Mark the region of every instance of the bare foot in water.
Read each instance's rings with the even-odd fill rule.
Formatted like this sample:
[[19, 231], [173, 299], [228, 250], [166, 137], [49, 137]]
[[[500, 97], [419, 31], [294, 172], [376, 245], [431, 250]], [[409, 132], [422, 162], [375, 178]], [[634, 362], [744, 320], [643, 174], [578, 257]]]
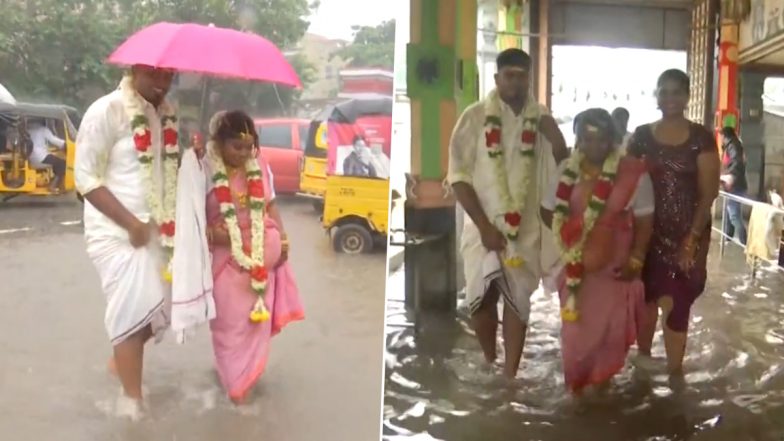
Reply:
[[142, 400], [131, 398], [127, 396], [121, 391], [119, 396], [117, 399], [115, 407], [115, 412], [117, 417], [126, 418], [130, 419], [132, 421], [136, 422], [142, 419], [144, 415], [144, 406]]

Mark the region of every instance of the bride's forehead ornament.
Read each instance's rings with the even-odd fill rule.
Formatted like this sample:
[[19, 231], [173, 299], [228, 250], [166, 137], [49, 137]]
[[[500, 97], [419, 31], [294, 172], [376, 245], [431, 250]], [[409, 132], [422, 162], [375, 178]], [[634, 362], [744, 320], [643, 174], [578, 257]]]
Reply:
[[239, 135], [241, 140], [246, 141], [253, 140], [253, 136], [250, 131], [250, 129], [247, 124], [247, 122], [246, 121], [244, 131], [242, 131]]

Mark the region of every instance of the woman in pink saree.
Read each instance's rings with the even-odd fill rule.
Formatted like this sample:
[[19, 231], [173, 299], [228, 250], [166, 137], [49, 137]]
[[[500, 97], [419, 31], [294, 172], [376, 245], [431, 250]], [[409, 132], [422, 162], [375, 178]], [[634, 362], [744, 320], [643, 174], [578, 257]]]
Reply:
[[[207, 233], [212, 255], [216, 317], [210, 323], [217, 372], [230, 399], [236, 404], [242, 404], [265, 370], [270, 349], [270, 340], [288, 324], [305, 318], [296, 285], [288, 260], [288, 243], [282, 220], [276, 204], [270, 169], [258, 152], [258, 137], [251, 119], [243, 112], [235, 111], [216, 115], [210, 125], [210, 141], [207, 146], [207, 173], [210, 189], [207, 196]], [[260, 280], [265, 282], [264, 296], [265, 318], [255, 312], [259, 295], [256, 289]], [[263, 250], [253, 250], [254, 221], [258, 228], [263, 230]], [[263, 255], [263, 264], [246, 269], [242, 263], [255, 254]], [[241, 238], [241, 246], [232, 248], [234, 238]], [[238, 251], [246, 256], [237, 256]]]
[[560, 165], [559, 181], [553, 184], [553, 193], [543, 203], [545, 222], [552, 226], [563, 253], [564, 269], [558, 279], [560, 299], [564, 309], [561, 334], [563, 365], [566, 385], [572, 393], [579, 396], [587, 386], [603, 387], [624, 367], [628, 350], [635, 340], [638, 320], [643, 312], [644, 290], [640, 275], [652, 229], [654, 206], [652, 186], [643, 161], [630, 157], [622, 157], [618, 150], [619, 134], [609, 113], [602, 109], [589, 109], [579, 115], [576, 123], [577, 145], [572, 157]]

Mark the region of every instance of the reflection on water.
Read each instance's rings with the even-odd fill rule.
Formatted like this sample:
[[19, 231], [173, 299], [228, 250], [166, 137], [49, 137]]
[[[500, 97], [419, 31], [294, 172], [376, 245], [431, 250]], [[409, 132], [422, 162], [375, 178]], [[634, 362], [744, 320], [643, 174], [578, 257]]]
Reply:
[[[481, 352], [464, 314], [457, 318], [429, 313], [414, 316], [403, 309], [403, 270], [391, 275], [388, 288], [384, 432], [384, 440], [550, 440], [591, 439], [611, 441], [653, 440], [784, 440], [784, 277], [779, 273], [764, 271], [752, 282], [738, 249], [728, 249], [722, 262], [714, 253], [710, 265], [709, 287], [694, 307], [687, 358], [685, 384], [671, 384], [664, 371], [645, 375], [629, 365], [616, 377], [608, 393], [576, 404], [565, 392], [560, 356], [558, 299], [539, 292], [534, 295], [531, 322], [519, 381], [514, 386], [499, 381], [500, 369], [486, 369]], [[664, 365], [664, 350], [659, 330], [653, 355]]]

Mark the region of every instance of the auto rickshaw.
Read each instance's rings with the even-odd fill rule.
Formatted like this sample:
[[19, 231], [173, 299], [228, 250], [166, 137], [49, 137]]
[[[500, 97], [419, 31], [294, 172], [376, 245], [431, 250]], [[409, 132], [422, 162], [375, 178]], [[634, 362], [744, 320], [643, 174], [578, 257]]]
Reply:
[[369, 93], [367, 96], [349, 99], [335, 106], [327, 107], [321, 114], [311, 121], [304, 153], [300, 163], [300, 191], [297, 196], [312, 199], [314, 207], [319, 213], [323, 211], [327, 176], [327, 159], [330, 143], [339, 142], [346, 133], [339, 133], [346, 130], [346, 125], [356, 124], [362, 127], [367, 119], [373, 119], [384, 112], [388, 97]]
[[68, 113], [78, 114], [75, 109], [62, 105], [48, 105], [21, 103], [12, 104], [0, 102], [0, 155], [0, 197], [4, 202], [20, 195], [43, 196], [58, 194], [51, 191], [49, 186], [55, 176], [51, 166], [44, 164], [35, 167], [28, 159], [32, 151], [30, 142], [26, 142], [26, 122], [30, 120], [40, 120], [58, 137], [66, 141], [64, 150], [52, 150], [51, 154], [59, 156], [66, 161], [66, 170], [63, 180], [60, 184], [60, 190], [67, 193], [74, 191], [74, 168], [76, 129]]
[[[378, 97], [371, 99], [351, 100], [336, 106], [328, 121], [328, 138], [324, 203], [322, 225], [331, 235], [333, 247], [336, 251], [350, 254], [367, 253], [373, 250], [377, 244], [385, 243], [388, 232], [389, 202], [389, 163], [391, 144], [392, 97]], [[367, 173], [357, 173], [350, 163], [365, 164], [365, 159], [357, 159], [367, 154]]]
[[306, 143], [305, 150], [300, 163], [300, 189], [299, 196], [312, 199], [314, 207], [318, 212], [323, 211], [323, 200], [326, 187], [327, 151], [328, 140], [327, 136], [328, 124], [328, 117], [334, 107], [329, 107], [323, 115], [311, 121]]

